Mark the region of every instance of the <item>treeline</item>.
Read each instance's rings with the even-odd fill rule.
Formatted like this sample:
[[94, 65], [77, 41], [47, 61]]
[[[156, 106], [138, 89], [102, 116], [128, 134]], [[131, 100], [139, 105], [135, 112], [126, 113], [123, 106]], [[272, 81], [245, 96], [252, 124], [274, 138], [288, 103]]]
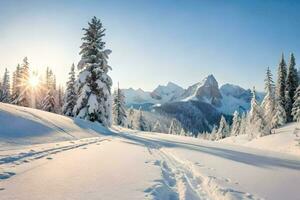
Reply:
[[51, 112], [61, 113], [61, 109], [63, 102], [63, 89], [61, 85], [57, 86], [56, 82], [56, 78], [52, 70], [48, 67], [45, 72], [43, 76], [38, 76], [37, 73], [31, 71], [29, 62], [27, 57], [24, 57], [22, 65], [18, 64], [16, 68], [11, 77], [9, 72], [6, 68], [4, 73], [3, 78], [0, 84], [0, 101], [5, 103], [9, 103], [17, 105], [26, 107], [30, 107], [40, 109]]
[[256, 96], [255, 88], [253, 88], [252, 93], [251, 108], [249, 112], [245, 113], [239, 113], [236, 111], [233, 116], [232, 125], [228, 125], [224, 117], [222, 115], [219, 125], [214, 127], [211, 133], [204, 133], [200, 134], [200, 137], [212, 140], [218, 140], [226, 137], [247, 134], [249, 139], [251, 139], [275, 133], [274, 129], [290, 122], [300, 121], [300, 96], [299, 75], [297, 71], [295, 58], [293, 52], [290, 56], [288, 66], [285, 61], [283, 53], [278, 66], [277, 75], [277, 81], [275, 85], [270, 68], [267, 68], [265, 80], [265, 96], [261, 104], [257, 101]]

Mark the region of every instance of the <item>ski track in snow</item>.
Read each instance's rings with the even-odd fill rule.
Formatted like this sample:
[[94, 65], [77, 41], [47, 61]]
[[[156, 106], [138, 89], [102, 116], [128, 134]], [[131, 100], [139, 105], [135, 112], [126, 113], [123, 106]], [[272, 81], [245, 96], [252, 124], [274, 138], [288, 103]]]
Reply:
[[[51, 155], [70, 150], [77, 148], [83, 147], [83, 150], [88, 145], [98, 143], [107, 140], [111, 140], [107, 138], [102, 138], [96, 137], [98, 138], [91, 138], [72, 141], [52, 144], [51, 143], [50, 147], [43, 147], [40, 149], [33, 150], [35, 149], [33, 148], [29, 150], [24, 150], [17, 154], [0, 156], [0, 181], [3, 180], [8, 179], [13, 176], [17, 174], [16, 173], [12, 171], [8, 171], [8, 169], [15, 168], [16, 166], [46, 157], [47, 161], [53, 159]], [[64, 145], [62, 146], [59, 145]]]
[[[147, 199], [162, 200], [210, 200], [214, 199], [223, 200], [260, 200], [262, 199], [246, 192], [239, 191], [228, 187], [220, 186], [219, 182], [224, 182], [228, 183], [233, 182], [229, 179], [225, 178], [205, 175], [200, 172], [199, 167], [202, 168], [206, 166], [197, 163], [193, 163], [187, 160], [180, 159], [174, 154], [163, 147], [142, 137], [134, 136], [125, 133], [128, 140], [132, 137], [137, 137], [140, 139], [145, 140], [145, 145], [151, 155], [158, 160], [156, 160], [147, 163], [160, 167], [162, 179], [155, 180], [153, 185], [145, 190], [145, 196]], [[212, 168], [205, 167], [209, 170], [216, 170]]]

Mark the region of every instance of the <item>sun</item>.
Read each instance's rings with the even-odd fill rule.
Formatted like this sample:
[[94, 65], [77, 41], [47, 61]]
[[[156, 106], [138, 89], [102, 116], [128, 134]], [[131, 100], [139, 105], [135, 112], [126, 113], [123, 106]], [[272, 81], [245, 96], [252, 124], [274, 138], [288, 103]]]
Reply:
[[34, 74], [30, 76], [29, 80], [29, 84], [32, 88], [36, 88], [39, 84], [39, 78], [35, 75]]

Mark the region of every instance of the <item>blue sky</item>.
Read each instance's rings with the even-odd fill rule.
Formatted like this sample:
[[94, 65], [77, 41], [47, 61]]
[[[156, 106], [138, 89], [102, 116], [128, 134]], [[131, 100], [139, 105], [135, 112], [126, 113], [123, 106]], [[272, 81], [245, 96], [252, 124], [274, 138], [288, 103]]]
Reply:
[[111, 48], [112, 52], [109, 62], [113, 69], [110, 74], [116, 84], [119, 80], [121, 87], [143, 88], [147, 90], [152, 90], [159, 84], [165, 84], [170, 81], [186, 87], [200, 80], [208, 74], [214, 74], [220, 84], [229, 82], [248, 88], [254, 86], [262, 90], [264, 75], [267, 65], [275, 73], [281, 52], [285, 52], [287, 57], [290, 52], [294, 52], [296, 57], [300, 59], [300, 1], [193, 1], [158, 0], [116, 1], [53, 1], [24, 1], [0, 0], [0, 74], [7, 66], [11, 72], [24, 56], [28, 56], [30, 62], [33, 68], [43, 71], [47, 66], [53, 68], [59, 82], [64, 84], [72, 62], [77, 63], [80, 58], [78, 54], [82, 35], [82, 29], [93, 15], [99, 17], [107, 30], [105, 38], [107, 48]]

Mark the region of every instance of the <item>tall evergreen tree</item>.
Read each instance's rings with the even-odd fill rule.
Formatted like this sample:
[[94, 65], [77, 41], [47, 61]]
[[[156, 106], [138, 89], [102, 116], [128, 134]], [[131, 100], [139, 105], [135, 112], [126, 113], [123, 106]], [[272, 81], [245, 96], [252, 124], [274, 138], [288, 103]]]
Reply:
[[229, 134], [229, 127], [224, 116], [222, 114], [220, 121], [219, 127], [217, 132], [216, 134], [216, 138], [217, 140], [222, 139], [228, 136]]
[[162, 132], [161, 128], [161, 124], [160, 124], [159, 120], [157, 120], [154, 125], [153, 128], [153, 132]]
[[214, 139], [215, 141], [217, 137], [216, 133], [217, 135], [218, 127], [215, 125], [214, 125], [210, 134], [210, 135], [209, 139], [214, 141]]
[[240, 121], [240, 125], [239, 134], [240, 135], [246, 134], [247, 122], [247, 113], [245, 114], [246, 113], [242, 113]]
[[272, 78], [272, 74], [268, 66], [266, 73], [265, 84], [265, 92], [266, 94], [262, 102], [262, 107], [264, 111], [264, 115], [267, 122], [270, 122], [273, 116], [275, 107], [275, 100], [274, 87], [274, 83]]
[[296, 91], [295, 94], [294, 98], [294, 102], [292, 110], [292, 114], [294, 121], [300, 122], [300, 86], [298, 86]]
[[233, 115], [233, 118], [231, 132], [231, 136], [235, 136], [239, 135], [240, 130], [241, 120], [239, 116], [239, 114], [236, 110]]
[[181, 126], [179, 121], [174, 118], [173, 118], [170, 125], [168, 133], [171, 134], [179, 135], [181, 132]]
[[118, 86], [118, 87], [114, 94], [113, 107], [113, 115], [114, 121], [116, 125], [125, 126], [127, 115], [126, 116], [125, 105], [125, 97], [122, 91], [119, 87], [119, 83]]
[[128, 114], [127, 121], [128, 119], [127, 127], [131, 129], [135, 128], [134, 127], [134, 120], [135, 122], [134, 117], [135, 117], [134, 114], [135, 113], [133, 107], [131, 107], [128, 112]]
[[46, 91], [47, 91], [46, 95], [42, 101], [42, 105], [41, 106], [42, 110], [44, 110], [50, 112], [56, 112], [56, 107], [55, 94], [55, 77], [51, 69], [49, 68], [46, 69], [45, 87]]
[[29, 63], [27, 58], [26, 56], [23, 60], [23, 63], [20, 69], [19, 79], [20, 83], [18, 85], [20, 94], [18, 95], [14, 101], [15, 104], [27, 107], [29, 107], [30, 103], [30, 95], [29, 78]]
[[253, 94], [251, 102], [251, 108], [249, 114], [249, 123], [247, 126], [248, 131], [250, 138], [253, 138], [261, 136], [265, 134], [265, 126], [266, 124], [264, 118], [264, 114], [262, 109], [258, 103], [256, 99], [256, 92], [254, 87], [253, 90]]
[[286, 98], [285, 106], [287, 121], [290, 122], [292, 121], [292, 109], [294, 101], [295, 92], [298, 86], [298, 75], [297, 70], [295, 67], [296, 64], [294, 55], [291, 53], [289, 64], [287, 77], [286, 82], [286, 87], [285, 100]]
[[286, 80], [287, 72], [286, 63], [284, 59], [284, 54], [282, 54], [280, 62], [278, 68], [277, 80], [276, 89], [276, 100], [283, 108], [285, 105], [285, 96], [286, 84]]
[[76, 104], [77, 98], [77, 96], [75, 90], [75, 65], [73, 64], [72, 63], [71, 70], [69, 73], [69, 80], [68, 80], [64, 96], [64, 103], [62, 109], [62, 113], [65, 115], [70, 116], [74, 116], [73, 114], [73, 110]]
[[148, 125], [147, 127], [146, 121], [143, 115], [143, 113], [140, 107], [139, 112], [139, 114], [137, 120], [137, 128], [142, 131], [147, 131], [148, 129]]
[[20, 88], [19, 90], [20, 84], [20, 65], [18, 64], [15, 71], [13, 72], [12, 83], [12, 93], [11, 98], [12, 104], [16, 98], [17, 100], [17, 96], [18, 97], [20, 93]]
[[9, 73], [6, 67], [5, 71], [2, 84], [1, 85], [1, 94], [2, 92], [1, 97], [1, 102], [8, 103], [9, 103], [11, 98], [10, 87], [10, 78]]
[[286, 122], [286, 115], [285, 110], [279, 102], [277, 102], [276, 105], [276, 109], [273, 116], [271, 120], [271, 124], [270, 128], [272, 129], [274, 128], [278, 128], [280, 126], [284, 125]]
[[105, 30], [100, 20], [95, 17], [88, 24], [88, 28], [84, 28], [85, 33], [83, 39], [82, 37], [83, 42], [80, 53], [82, 58], [78, 64], [78, 69], [81, 70], [79, 76], [77, 83], [78, 98], [76, 104], [74, 108], [74, 113], [77, 117], [92, 121], [96, 121], [100, 122], [103, 126], [107, 127], [111, 125], [111, 117], [112, 105], [111, 92], [112, 80], [108, 75], [108, 71], [112, 69], [107, 63], [108, 55], [112, 52], [109, 50], [105, 50], [105, 42], [102, 41], [104, 34]]
[[58, 113], [62, 113], [63, 100], [64, 92], [63, 94], [63, 89], [62, 85], [59, 85], [57, 95], [57, 111]]

